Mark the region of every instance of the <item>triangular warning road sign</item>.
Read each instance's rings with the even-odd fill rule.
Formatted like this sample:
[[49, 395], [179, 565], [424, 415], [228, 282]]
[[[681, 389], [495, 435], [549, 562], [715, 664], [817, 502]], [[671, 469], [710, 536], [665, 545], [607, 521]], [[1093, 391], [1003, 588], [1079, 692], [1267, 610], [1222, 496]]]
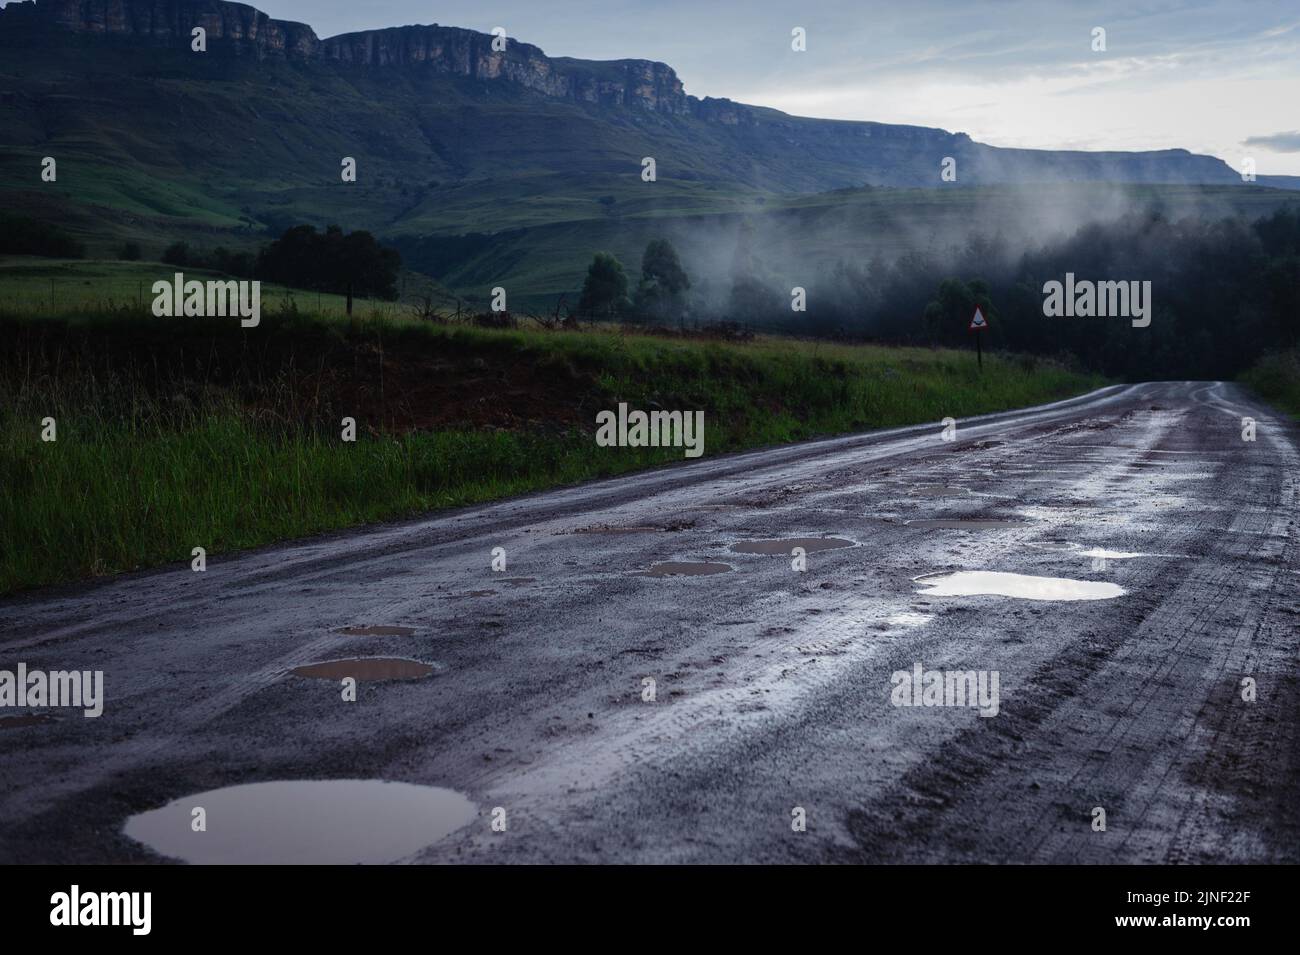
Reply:
[[974, 331], [981, 330], [988, 327], [987, 323], [978, 305], [969, 326], [969, 330]]

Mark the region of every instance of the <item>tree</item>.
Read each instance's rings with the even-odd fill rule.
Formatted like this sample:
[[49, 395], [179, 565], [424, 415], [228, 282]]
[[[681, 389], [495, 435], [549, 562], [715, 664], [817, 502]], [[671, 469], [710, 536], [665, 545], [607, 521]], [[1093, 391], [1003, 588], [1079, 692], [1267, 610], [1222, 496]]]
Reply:
[[624, 268], [617, 258], [610, 253], [598, 252], [594, 257], [586, 275], [579, 303], [579, 312], [594, 317], [613, 318], [625, 311], [628, 305], [628, 283]]
[[82, 258], [85, 252], [82, 244], [61, 228], [47, 222], [24, 216], [12, 216], [0, 211], [0, 254], [34, 255], [63, 258]]
[[754, 275], [740, 274], [733, 278], [728, 307], [729, 314], [734, 321], [747, 323], [771, 321], [779, 315], [781, 307], [781, 296]]
[[997, 316], [991, 302], [989, 285], [981, 279], [973, 279], [968, 283], [949, 278], [940, 282], [935, 296], [924, 309], [924, 322], [928, 338], [932, 344], [963, 344], [966, 340], [970, 320], [978, 306], [986, 320], [992, 323]]
[[737, 241], [731, 269], [732, 283], [728, 307], [731, 318], [735, 321], [748, 323], [770, 321], [778, 316], [781, 305], [781, 296], [771, 288], [765, 278], [754, 249], [755, 241], [755, 232], [753, 224], [747, 220], [742, 222], [737, 232]]
[[382, 246], [369, 231], [354, 231], [342, 239], [340, 248], [342, 257], [339, 273], [340, 282], [345, 285], [348, 298], [348, 311], [350, 315], [353, 294], [363, 294], [392, 300], [397, 297], [397, 283], [401, 267], [401, 256], [396, 250]]
[[211, 253], [207, 263], [209, 267], [226, 274], [244, 278], [252, 278], [254, 274], [255, 264], [254, 256], [248, 252], [242, 251], [232, 251], [220, 246]]
[[163, 252], [161, 262], [175, 266], [184, 267], [190, 264], [190, 252], [188, 244], [182, 241], [177, 241], [168, 246]]
[[641, 280], [637, 289], [635, 302], [637, 311], [659, 321], [670, 321], [681, 318], [685, 311], [687, 290], [691, 287], [689, 278], [682, 267], [676, 251], [666, 239], [655, 239], [648, 243], [643, 255]]
[[358, 231], [345, 235], [338, 225], [329, 225], [323, 234], [310, 225], [299, 225], [286, 230], [281, 237], [263, 248], [258, 256], [257, 273], [262, 279], [300, 288], [313, 288], [347, 295], [349, 314], [354, 294], [390, 299], [396, 298], [401, 259], [398, 251], [382, 246], [370, 232]]

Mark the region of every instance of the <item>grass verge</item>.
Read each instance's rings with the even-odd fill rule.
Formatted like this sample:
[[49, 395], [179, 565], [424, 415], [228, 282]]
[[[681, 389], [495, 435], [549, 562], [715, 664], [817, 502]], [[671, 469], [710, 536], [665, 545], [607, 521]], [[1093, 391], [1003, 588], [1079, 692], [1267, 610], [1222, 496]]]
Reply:
[[1240, 381], [1249, 387], [1267, 402], [1283, 410], [1296, 419], [1300, 420], [1300, 348], [1268, 355], [1258, 361], [1250, 370], [1240, 377]]
[[[978, 414], [1050, 401], [1098, 387], [1103, 381], [1041, 360], [989, 355], [982, 376], [968, 353], [763, 339], [738, 344], [602, 331], [577, 332], [503, 331], [373, 319], [361, 321], [275, 311], [252, 330], [222, 319], [158, 319], [141, 310], [123, 309], [35, 318], [0, 315], [0, 334], [9, 346], [0, 361], [0, 592], [190, 559], [195, 546], [212, 555], [305, 535], [680, 461], [682, 449], [600, 448], [594, 443], [595, 414], [625, 400], [632, 408], [705, 411], [705, 455], [826, 435]], [[342, 418], [356, 418], [356, 442], [341, 441]]]

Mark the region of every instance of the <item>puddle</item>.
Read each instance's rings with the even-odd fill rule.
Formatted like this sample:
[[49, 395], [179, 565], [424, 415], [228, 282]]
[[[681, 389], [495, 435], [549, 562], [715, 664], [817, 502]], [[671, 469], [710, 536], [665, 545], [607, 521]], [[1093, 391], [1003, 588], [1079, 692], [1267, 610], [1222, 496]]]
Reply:
[[807, 553], [855, 546], [853, 541], [837, 538], [785, 538], [783, 539], [761, 539], [740, 541], [732, 545], [732, 550], [739, 553], [771, 555], [789, 555], [793, 548], [800, 547]]
[[576, 528], [571, 533], [580, 534], [622, 534], [645, 533], [660, 533], [664, 528], [653, 526], [627, 526], [593, 525], [588, 527]]
[[907, 521], [907, 525], [927, 529], [959, 529], [978, 530], [1025, 526], [1025, 522], [1020, 521], [997, 519], [975, 519], [952, 518], [948, 519], [931, 519]]
[[1055, 553], [1078, 553], [1081, 549], [1081, 545], [1077, 543], [1058, 541], [1052, 541], [1044, 543], [1031, 543], [1026, 546], [1036, 549], [1049, 551]]
[[718, 562], [662, 562], [656, 564], [640, 575], [655, 577], [686, 576], [712, 575], [731, 572], [734, 568], [727, 564]]
[[293, 668], [290, 672], [301, 677], [340, 680], [350, 676], [360, 682], [425, 678], [436, 670], [433, 665], [409, 659], [374, 657], [337, 660], [305, 665]]
[[963, 596], [994, 595], [1034, 600], [1057, 601], [1092, 600], [1115, 598], [1128, 592], [1114, 583], [1086, 581], [1063, 578], [1034, 576], [1003, 572], [973, 571], [961, 571], [953, 573], [926, 575], [913, 579], [916, 583], [932, 588], [917, 593], [927, 596]]
[[12, 729], [55, 722], [54, 717], [46, 714], [27, 714], [25, 715], [0, 717], [0, 729]]
[[[173, 801], [161, 808], [132, 816], [123, 828], [126, 835], [165, 856], [197, 864], [383, 864], [403, 859], [475, 820], [478, 807], [464, 796], [450, 789], [376, 780], [317, 780], [251, 783], [213, 790]], [[205, 810], [207, 831], [192, 832], [192, 810], [198, 806]]]
[[933, 619], [933, 614], [914, 612], [900, 612], [888, 618], [887, 623], [890, 627], [909, 628], [922, 626]]
[[349, 635], [372, 636], [410, 636], [416, 632], [414, 628], [395, 626], [363, 626], [342, 628], [338, 632]]
[[1102, 548], [1083, 549], [1081, 544], [1066, 542], [1050, 542], [1052, 543], [1030, 544], [1032, 548], [1059, 553], [1069, 553], [1077, 556], [1096, 559], [1128, 559], [1141, 557], [1154, 556], [1146, 553], [1136, 552], [1113, 551]]
[[957, 486], [937, 485], [923, 485], [915, 488], [909, 493], [914, 496], [931, 497], [960, 496], [969, 496], [970, 492], [967, 488]]
[[533, 577], [516, 577], [512, 578], [501, 578], [500, 582], [510, 584], [516, 587], [535, 582], [537, 578]]

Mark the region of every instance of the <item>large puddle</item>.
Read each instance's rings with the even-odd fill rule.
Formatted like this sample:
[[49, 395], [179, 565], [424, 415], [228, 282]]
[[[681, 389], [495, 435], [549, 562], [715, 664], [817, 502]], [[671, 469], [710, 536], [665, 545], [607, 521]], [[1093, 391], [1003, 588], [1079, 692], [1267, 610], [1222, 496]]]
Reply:
[[289, 672], [301, 677], [338, 680], [350, 677], [360, 682], [368, 682], [390, 680], [418, 679], [429, 676], [436, 669], [433, 665], [410, 659], [374, 657], [328, 661], [296, 667]]
[[935, 519], [913, 520], [905, 522], [910, 526], [928, 529], [956, 529], [979, 530], [1024, 526], [1024, 522], [1004, 519], [981, 519], [950, 518], [946, 519]]
[[932, 589], [919, 591], [921, 595], [949, 597], [991, 595], [1046, 601], [1068, 601], [1110, 599], [1121, 596], [1128, 591], [1113, 583], [1027, 575], [1004, 572], [976, 571], [961, 571], [952, 573], [929, 575], [915, 578], [915, 582]]
[[[377, 864], [398, 861], [474, 821], [478, 809], [468, 798], [450, 789], [376, 780], [317, 780], [264, 782], [232, 786], [178, 799], [158, 809], [132, 816], [123, 828], [126, 835], [168, 857], [199, 864]], [[193, 832], [194, 809], [202, 807], [207, 831]]]
[[699, 576], [726, 573], [734, 569], [726, 563], [714, 562], [693, 562], [671, 561], [654, 564], [649, 570], [641, 573], [645, 576], [658, 577], [685, 576]]
[[338, 632], [349, 635], [378, 636], [411, 636], [416, 631], [412, 628], [397, 626], [355, 626], [342, 628]]
[[789, 555], [794, 547], [802, 548], [807, 553], [855, 546], [853, 541], [837, 538], [785, 538], [783, 539], [761, 539], [740, 541], [732, 545], [732, 550], [739, 553], [770, 555]]

